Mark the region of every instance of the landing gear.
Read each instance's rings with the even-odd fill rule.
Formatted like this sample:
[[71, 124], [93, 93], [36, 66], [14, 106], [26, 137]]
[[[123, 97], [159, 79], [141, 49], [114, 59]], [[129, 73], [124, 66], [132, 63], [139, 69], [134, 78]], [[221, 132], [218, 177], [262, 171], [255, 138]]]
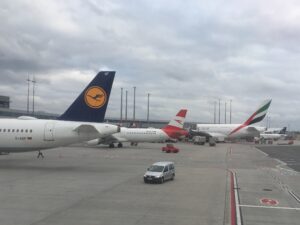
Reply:
[[118, 142], [118, 148], [122, 148], [123, 146], [124, 145], [120, 142], [119, 144]]
[[114, 148], [114, 146], [115, 148], [114, 143], [110, 143], [109, 146], [109, 148]]
[[139, 144], [136, 142], [131, 142], [131, 144], [130, 142], [131, 146], [137, 146]]
[[41, 158], [39, 157], [44, 158], [44, 156], [42, 152], [40, 151], [39, 150], [37, 157], [37, 158]]

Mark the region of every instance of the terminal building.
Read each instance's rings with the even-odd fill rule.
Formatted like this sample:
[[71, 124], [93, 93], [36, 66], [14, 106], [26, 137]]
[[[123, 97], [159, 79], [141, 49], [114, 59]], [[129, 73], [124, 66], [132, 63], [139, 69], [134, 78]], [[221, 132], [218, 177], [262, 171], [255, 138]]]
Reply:
[[[106, 117], [104, 122], [115, 124], [120, 124], [121, 126], [128, 127], [132, 127], [145, 128], [149, 127], [156, 128], [161, 128], [168, 124], [170, 122], [166, 120], [150, 120], [149, 122], [145, 119], [146, 120], [140, 119], [136, 119], [135, 121], [129, 120], [124, 120], [120, 121], [120, 118], [116, 118]], [[57, 119], [58, 115], [60, 114], [56, 114], [39, 111], [34, 112], [34, 114], [31, 112], [28, 113], [26, 110], [10, 109], [9, 107], [2, 107], [1, 105], [0, 110], [0, 117], [5, 118], [16, 118], [22, 116], [31, 116], [42, 119]], [[185, 122], [185, 128], [190, 128], [194, 123], [189, 122]]]
[[0, 96], [0, 108], [6, 108], [6, 109], [10, 108], [10, 100], [9, 96]]

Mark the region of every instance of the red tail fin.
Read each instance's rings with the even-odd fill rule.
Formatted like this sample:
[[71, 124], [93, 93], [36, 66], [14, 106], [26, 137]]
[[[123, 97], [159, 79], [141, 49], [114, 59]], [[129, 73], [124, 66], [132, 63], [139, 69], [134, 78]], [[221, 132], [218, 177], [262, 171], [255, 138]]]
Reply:
[[186, 135], [187, 132], [183, 129], [185, 119], [187, 111], [187, 109], [181, 109], [171, 121], [166, 126], [161, 129], [166, 133], [172, 138], [177, 138], [181, 136]]

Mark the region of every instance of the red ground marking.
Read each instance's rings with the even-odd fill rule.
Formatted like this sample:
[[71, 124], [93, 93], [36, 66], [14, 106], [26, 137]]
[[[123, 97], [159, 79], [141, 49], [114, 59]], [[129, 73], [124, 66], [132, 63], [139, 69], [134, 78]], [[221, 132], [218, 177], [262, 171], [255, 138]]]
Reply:
[[261, 198], [260, 200], [261, 204], [273, 206], [275, 206], [279, 204], [278, 200], [266, 198]]

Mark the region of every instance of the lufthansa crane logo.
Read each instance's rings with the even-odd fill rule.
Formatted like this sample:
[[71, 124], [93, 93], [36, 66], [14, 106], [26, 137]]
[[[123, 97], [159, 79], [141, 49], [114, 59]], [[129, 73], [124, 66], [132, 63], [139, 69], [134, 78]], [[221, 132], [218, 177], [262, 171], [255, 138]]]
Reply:
[[106, 93], [101, 87], [95, 86], [91, 87], [85, 92], [84, 98], [87, 105], [92, 108], [99, 108], [103, 106], [106, 103], [107, 97]]

